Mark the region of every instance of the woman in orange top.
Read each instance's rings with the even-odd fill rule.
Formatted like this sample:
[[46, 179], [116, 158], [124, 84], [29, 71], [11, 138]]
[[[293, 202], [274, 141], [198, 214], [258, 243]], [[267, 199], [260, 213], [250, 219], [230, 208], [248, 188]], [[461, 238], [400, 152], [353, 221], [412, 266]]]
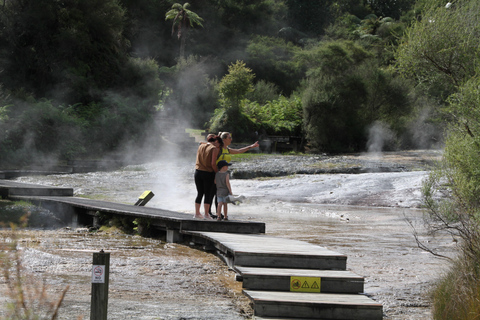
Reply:
[[[214, 182], [215, 174], [218, 170], [216, 164], [216, 160], [218, 156], [219, 150], [223, 145], [222, 139], [218, 136], [214, 136], [209, 138], [207, 143], [200, 144], [197, 153], [194, 178], [197, 191], [197, 195], [195, 201], [195, 214], [194, 218], [199, 219], [207, 219], [212, 220], [212, 217], [208, 214], [214, 195], [215, 186]], [[204, 216], [200, 215], [200, 210], [202, 199], [204, 197]]]

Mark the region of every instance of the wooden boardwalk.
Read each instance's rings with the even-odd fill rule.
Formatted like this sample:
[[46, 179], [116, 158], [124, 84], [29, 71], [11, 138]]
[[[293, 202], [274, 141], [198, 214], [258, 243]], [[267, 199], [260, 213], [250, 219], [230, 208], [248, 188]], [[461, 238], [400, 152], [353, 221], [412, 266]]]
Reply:
[[41, 186], [0, 180], [0, 195], [4, 198], [15, 200], [27, 200], [44, 207], [57, 214], [67, 225], [95, 225], [95, 219], [102, 213], [127, 216], [133, 219], [139, 218], [148, 219], [154, 227], [165, 231], [167, 242], [191, 241], [204, 246], [205, 250], [214, 251], [237, 273], [237, 279], [243, 282], [244, 293], [253, 302], [255, 319], [356, 319], [375, 320], [383, 318], [383, 306], [363, 294], [364, 278], [346, 270], [347, 256], [310, 243], [265, 235], [265, 224], [260, 222], [224, 221], [217, 221], [193, 219], [193, 214], [186, 214], [167, 210], [73, 197], [73, 189]]
[[[319, 246], [297, 240], [274, 237], [262, 234], [233, 234], [214, 232], [185, 231], [195, 242], [204, 244], [207, 249], [214, 250], [237, 274], [237, 279], [243, 282], [244, 294], [251, 299], [254, 305], [255, 316], [259, 319], [353, 319], [375, 320], [383, 318], [383, 306], [362, 294], [364, 286], [364, 278], [346, 270], [346, 256]], [[295, 287], [296, 282], [299, 286]]]

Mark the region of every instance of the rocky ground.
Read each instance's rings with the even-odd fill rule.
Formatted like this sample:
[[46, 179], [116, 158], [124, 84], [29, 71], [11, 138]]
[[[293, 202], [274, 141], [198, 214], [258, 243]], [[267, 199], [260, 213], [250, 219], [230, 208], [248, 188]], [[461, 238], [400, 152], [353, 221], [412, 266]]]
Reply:
[[[230, 213], [233, 219], [263, 221], [267, 226], [267, 234], [311, 242], [348, 255], [347, 268], [366, 278], [366, 294], [384, 305], [385, 319], [431, 319], [429, 289], [448, 264], [417, 248], [407, 218], [417, 226], [421, 239], [445, 254], [454, 254], [455, 246], [451, 239], [442, 237], [432, 238], [427, 235], [421, 224], [422, 213], [419, 209], [421, 181], [429, 167], [442, 154], [434, 151], [408, 151], [378, 155], [300, 156], [269, 156], [246, 162], [235, 162], [231, 169], [235, 178], [232, 183], [235, 192], [246, 195], [248, 201], [240, 206], [231, 206]], [[91, 264], [93, 252], [103, 249], [111, 253], [111, 278], [109, 304], [109, 319], [248, 319], [253, 316], [249, 301], [241, 294], [241, 283], [234, 281], [234, 274], [215, 256], [184, 244], [167, 244], [159, 240], [126, 235], [115, 232], [90, 233], [85, 230], [71, 230], [63, 228], [55, 230], [30, 230], [17, 233], [26, 275], [48, 285], [48, 295], [56, 299], [65, 287], [69, 286], [58, 319], [89, 318]], [[192, 171], [191, 164], [149, 164], [116, 172], [24, 178], [18, 180], [42, 184], [73, 187], [78, 195], [89, 196], [127, 203], [147, 189], [154, 190], [156, 195], [148, 205], [191, 213], [194, 189], [190, 188]], [[13, 234], [4, 229], [0, 234], [0, 243], [12, 243]], [[0, 281], [0, 289], [5, 293], [7, 283], [4, 279]], [[0, 297], [0, 306], [7, 297], [3, 293]], [[176, 179], [169, 180], [172, 172]], [[257, 179], [243, 179], [261, 176]]]
[[244, 162], [236, 162], [231, 169], [234, 178], [241, 179], [248, 179], [260, 177], [277, 177], [286, 176], [294, 174], [336, 174], [340, 173], [347, 174], [369, 173], [382, 172], [402, 172], [424, 170], [428, 169], [441, 157], [441, 151], [435, 150], [418, 150], [414, 151], [390, 152], [376, 153], [329, 155], [293, 156], [295, 155], [285, 156], [275, 156], [269, 155], [264, 157], [260, 157]]

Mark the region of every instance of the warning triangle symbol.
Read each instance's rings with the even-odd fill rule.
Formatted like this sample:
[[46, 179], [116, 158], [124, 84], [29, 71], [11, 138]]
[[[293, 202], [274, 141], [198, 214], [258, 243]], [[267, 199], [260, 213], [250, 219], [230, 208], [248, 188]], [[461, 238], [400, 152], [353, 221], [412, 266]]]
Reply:
[[316, 281], [312, 284], [311, 288], [314, 289], [318, 289], [319, 287], [319, 286]]
[[307, 282], [308, 281], [305, 281], [302, 286], [301, 288], [309, 288], [309, 286]]

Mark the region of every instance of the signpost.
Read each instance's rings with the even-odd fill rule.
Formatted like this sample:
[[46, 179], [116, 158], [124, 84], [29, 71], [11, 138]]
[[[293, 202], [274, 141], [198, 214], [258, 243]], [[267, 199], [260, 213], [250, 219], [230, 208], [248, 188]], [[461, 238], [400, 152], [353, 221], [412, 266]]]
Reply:
[[90, 320], [107, 320], [108, 295], [109, 275], [110, 253], [106, 253], [102, 250], [99, 252], [93, 254], [92, 278], [91, 305]]

